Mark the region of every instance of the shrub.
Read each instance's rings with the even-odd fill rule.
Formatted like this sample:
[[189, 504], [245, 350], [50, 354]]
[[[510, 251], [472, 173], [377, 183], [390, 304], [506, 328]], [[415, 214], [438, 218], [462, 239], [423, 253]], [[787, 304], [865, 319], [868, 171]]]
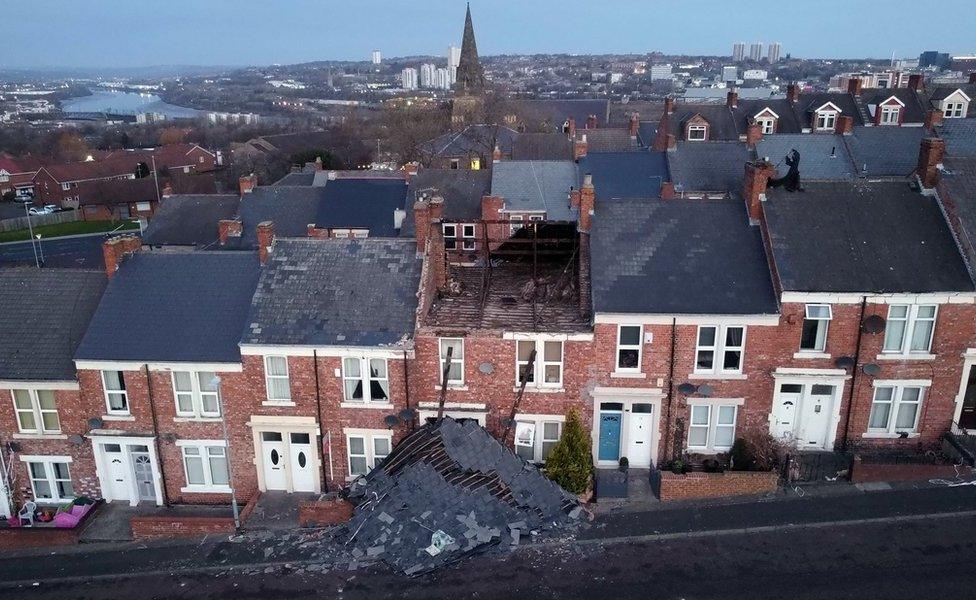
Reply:
[[546, 472], [549, 478], [571, 493], [578, 494], [584, 493], [588, 488], [592, 472], [592, 459], [589, 442], [589, 437], [583, 427], [578, 412], [571, 408], [567, 415], [561, 438], [553, 448], [546, 461]]
[[773, 437], [767, 430], [748, 430], [739, 438], [735, 440], [730, 451], [731, 467], [735, 470], [771, 471], [784, 462], [788, 449], [787, 445]]

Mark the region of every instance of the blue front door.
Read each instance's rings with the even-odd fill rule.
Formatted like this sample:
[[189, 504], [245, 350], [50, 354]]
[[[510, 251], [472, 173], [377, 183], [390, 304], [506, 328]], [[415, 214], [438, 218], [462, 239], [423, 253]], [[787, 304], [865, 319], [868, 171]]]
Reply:
[[598, 459], [602, 461], [619, 461], [620, 451], [621, 419], [621, 413], [601, 413], [600, 418], [599, 441]]

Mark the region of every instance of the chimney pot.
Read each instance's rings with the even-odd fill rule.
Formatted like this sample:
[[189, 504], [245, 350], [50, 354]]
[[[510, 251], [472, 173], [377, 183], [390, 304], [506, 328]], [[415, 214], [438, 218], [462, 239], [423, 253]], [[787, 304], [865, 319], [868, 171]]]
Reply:
[[239, 178], [239, 189], [242, 198], [244, 194], [249, 193], [257, 186], [258, 182], [257, 176], [253, 173]]
[[502, 153], [498, 144], [494, 146], [492, 157], [493, 163], [496, 163], [502, 161]]
[[922, 74], [910, 74], [908, 81], [908, 88], [913, 90], [918, 91], [922, 90], [924, 86], [924, 80]]
[[260, 263], [266, 264], [273, 246], [275, 238], [274, 221], [265, 221], [258, 224], [256, 228]]
[[597, 129], [598, 125], [597, 115], [588, 115], [586, 123], [586, 129]]
[[794, 103], [798, 102], [800, 94], [800, 89], [798, 84], [794, 83], [790, 83], [787, 87], [787, 100]]
[[673, 182], [669, 181], [662, 181], [660, 195], [662, 200], [668, 200], [676, 198], [676, 192], [675, 187]]
[[218, 234], [220, 246], [226, 245], [230, 237], [240, 237], [242, 233], [242, 224], [241, 220], [225, 219], [218, 222]]
[[635, 113], [631, 116], [629, 124], [629, 133], [631, 138], [636, 138], [638, 135], [640, 122], [639, 119], [639, 115]]
[[588, 151], [588, 146], [586, 134], [585, 133], [580, 136], [580, 139], [574, 142], [573, 150], [573, 154], [574, 160], [578, 160], [586, 156]]
[[675, 101], [673, 97], [665, 97], [665, 107], [664, 114], [667, 115], [673, 114], [675, 105]]

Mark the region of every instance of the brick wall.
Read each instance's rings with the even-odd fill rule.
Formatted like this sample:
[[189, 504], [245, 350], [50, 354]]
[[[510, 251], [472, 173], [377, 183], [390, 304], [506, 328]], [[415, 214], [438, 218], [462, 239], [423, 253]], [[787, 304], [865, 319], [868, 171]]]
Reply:
[[188, 517], [166, 516], [138, 516], [131, 518], [132, 535], [134, 540], [142, 540], [189, 537], [198, 537], [210, 534], [233, 534], [235, 531], [233, 517]]
[[339, 498], [325, 500], [304, 502], [299, 505], [299, 522], [302, 527], [321, 527], [339, 525], [348, 522], [354, 511], [353, 505], [346, 500]]
[[851, 483], [909, 481], [923, 481], [936, 478], [954, 479], [958, 476], [969, 477], [972, 473], [971, 467], [965, 466], [957, 467], [951, 464], [894, 463], [889, 464], [870, 462], [864, 462], [861, 456], [855, 456], [852, 467], [851, 478]]
[[668, 501], [724, 497], [742, 495], [757, 495], [776, 491], [778, 484], [778, 474], [774, 472], [738, 472], [730, 471], [722, 473], [692, 473], [680, 475], [665, 471], [661, 472], [660, 489], [660, 501]]

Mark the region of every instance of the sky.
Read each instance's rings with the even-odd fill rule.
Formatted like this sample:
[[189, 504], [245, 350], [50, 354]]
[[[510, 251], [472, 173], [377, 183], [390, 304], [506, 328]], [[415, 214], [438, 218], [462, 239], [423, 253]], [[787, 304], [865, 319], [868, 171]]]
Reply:
[[[455, 0], [3, 0], [3, 20], [8, 23], [0, 43], [0, 68], [65, 67], [135, 67], [159, 65], [249, 65], [286, 64], [319, 60], [366, 60], [375, 48], [388, 57], [427, 54], [443, 55], [449, 43], [460, 44], [465, 2]], [[956, 54], [976, 54], [976, 11], [971, 0], [939, 0], [937, 10], [922, 10], [926, 0], [886, 0], [881, 11], [876, 0], [826, 0], [769, 4], [769, 0], [472, 0], [471, 5], [480, 54], [533, 53], [644, 53], [656, 50], [671, 54], [729, 55], [733, 41], [780, 41], [783, 54], [805, 57], [914, 57], [922, 50], [936, 49]], [[913, 17], [927, 14], [934, 19], [926, 24]]]

